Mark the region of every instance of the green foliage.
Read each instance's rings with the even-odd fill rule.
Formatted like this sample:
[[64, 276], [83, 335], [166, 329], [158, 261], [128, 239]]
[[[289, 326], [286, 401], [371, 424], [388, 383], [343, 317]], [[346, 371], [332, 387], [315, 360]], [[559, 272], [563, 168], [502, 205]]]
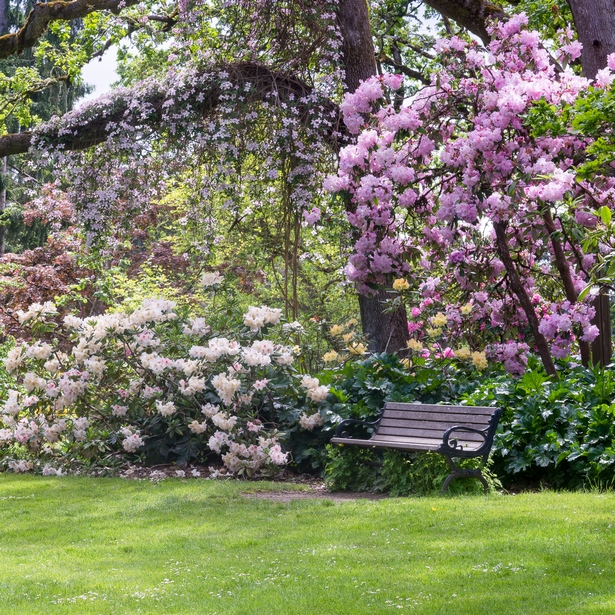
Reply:
[[375, 478], [378, 472], [374, 466], [377, 462], [378, 456], [375, 449], [356, 447], [344, 447], [327, 445], [327, 463], [325, 469], [325, 479], [327, 487], [334, 491], [369, 491], [374, 490]]
[[508, 4], [513, 5], [508, 9], [511, 12], [519, 13], [523, 12], [527, 14], [530, 28], [541, 32], [547, 38], [552, 38], [556, 35], [558, 31], [565, 29], [573, 23], [572, 15], [567, 0], [508, 0]]
[[[328, 453], [325, 470], [325, 480], [329, 489], [343, 491], [372, 491], [389, 493], [393, 497], [416, 495], [424, 496], [439, 493], [444, 482], [451, 472], [445, 458], [441, 455], [429, 452], [423, 453], [407, 453], [390, 449], [377, 449], [348, 446], [327, 446]], [[447, 493], [451, 494], [472, 493], [478, 494], [484, 491], [482, 484], [475, 478], [457, 478], [450, 483]], [[487, 467], [482, 471], [492, 491], [501, 486], [499, 480]], [[473, 469], [482, 466], [479, 459], [460, 460], [459, 467]]]
[[[451, 366], [430, 364], [414, 366], [410, 373], [394, 355], [375, 355], [363, 361], [348, 363], [337, 371], [326, 372], [320, 380], [332, 384], [331, 420], [346, 418], [375, 420], [386, 401], [420, 401], [426, 403], [452, 402], [502, 407], [504, 411], [493, 447], [493, 475], [486, 473], [491, 482], [498, 476], [507, 485], [519, 483], [534, 485], [541, 483], [560, 488], [578, 488], [591, 485], [610, 485], [615, 478], [615, 371], [562, 366], [562, 379], [552, 381], [533, 359], [525, 376], [517, 379], [503, 372], [480, 373], [458, 370], [447, 374]], [[392, 451], [359, 453], [351, 447], [330, 449], [325, 464], [325, 474], [330, 484], [340, 489], [363, 489], [368, 482], [371, 490], [378, 489], [397, 494], [428, 493], [439, 487], [449, 472], [444, 458], [438, 455], [419, 455], [407, 456]], [[325, 423], [321, 433], [333, 433], [334, 424]], [[469, 481], [465, 488], [478, 481]]]
[[340, 369], [325, 371], [321, 376], [322, 381], [332, 385], [332, 393], [335, 397], [332, 410], [344, 418], [356, 418], [363, 419], [374, 418], [378, 415], [384, 404], [389, 401], [418, 401], [422, 403], [453, 402], [466, 392], [474, 390], [486, 376], [475, 370], [463, 369], [449, 361], [430, 361], [419, 358], [410, 369], [394, 354], [380, 353], [360, 361], [348, 362]]
[[464, 397], [468, 403], [499, 406], [504, 409], [493, 451], [496, 469], [508, 482], [517, 480], [543, 483], [560, 488], [577, 488], [589, 485], [610, 484], [615, 476], [615, 405], [612, 400], [615, 393], [615, 372], [611, 369], [574, 367], [565, 372], [560, 380], [553, 381], [535, 367], [518, 380], [503, 376], [486, 381], [472, 394]]

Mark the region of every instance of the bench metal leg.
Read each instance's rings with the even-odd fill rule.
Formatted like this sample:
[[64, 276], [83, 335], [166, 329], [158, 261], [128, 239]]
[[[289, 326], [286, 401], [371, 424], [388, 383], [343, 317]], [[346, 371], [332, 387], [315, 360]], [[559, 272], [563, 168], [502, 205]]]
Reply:
[[480, 469], [464, 469], [456, 466], [451, 457], [446, 456], [447, 462], [452, 471], [450, 475], [446, 479], [442, 487], [441, 493], [446, 492], [451, 481], [458, 477], [471, 477], [479, 479], [484, 486], [485, 494], [487, 494], [489, 490], [488, 485]]

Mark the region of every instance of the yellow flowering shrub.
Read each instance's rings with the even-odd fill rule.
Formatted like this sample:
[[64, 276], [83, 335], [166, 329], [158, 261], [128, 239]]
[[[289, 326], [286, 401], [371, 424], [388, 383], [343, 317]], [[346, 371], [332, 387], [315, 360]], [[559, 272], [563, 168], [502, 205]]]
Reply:
[[350, 345], [348, 347], [349, 351], [353, 354], [360, 355], [365, 354], [367, 351], [367, 347], [362, 343], [356, 343], [358, 344]]
[[473, 309], [473, 305], [470, 303], [466, 304], [460, 308], [460, 313], [465, 316], [469, 315]]
[[417, 352], [422, 350], [423, 349], [423, 345], [420, 341], [413, 339], [411, 339], [407, 341], [407, 347], [411, 350]]
[[472, 352], [472, 362], [475, 367], [480, 370], [486, 369], [488, 365], [488, 362], [485, 355], [485, 352]]
[[334, 336], [337, 336], [342, 334], [345, 328], [341, 325], [336, 325], [338, 324], [334, 325], [330, 328], [330, 334]]
[[324, 354], [322, 358], [325, 363], [336, 362], [339, 358], [340, 355], [334, 350], [332, 350]]
[[440, 312], [430, 319], [430, 320], [433, 326], [437, 328], [438, 327], [442, 327], [446, 325], [447, 323], [447, 316]]
[[401, 279], [396, 279], [393, 283], [393, 289], [396, 291], [401, 291], [409, 289], [410, 285], [409, 284], [404, 278], [399, 278]]

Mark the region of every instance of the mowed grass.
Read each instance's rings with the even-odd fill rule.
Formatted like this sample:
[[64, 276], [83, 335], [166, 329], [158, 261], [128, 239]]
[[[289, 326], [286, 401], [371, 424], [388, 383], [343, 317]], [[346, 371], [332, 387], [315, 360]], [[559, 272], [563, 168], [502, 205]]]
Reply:
[[0, 475], [0, 615], [70, 614], [232, 614], [251, 615], [412, 613], [429, 614], [579, 614], [596, 615], [615, 614], [615, 498], [614, 494], [572, 493], [540, 493], [514, 496], [458, 497], [343, 501], [297, 500], [286, 503], [243, 497], [242, 492], [280, 488], [279, 484], [167, 480], [157, 483], [108, 479], [58, 478]]

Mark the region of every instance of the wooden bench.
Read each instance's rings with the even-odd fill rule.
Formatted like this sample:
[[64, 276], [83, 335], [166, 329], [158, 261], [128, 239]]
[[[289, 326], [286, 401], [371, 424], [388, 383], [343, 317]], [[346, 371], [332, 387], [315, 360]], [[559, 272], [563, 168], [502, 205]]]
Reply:
[[[480, 469], [465, 469], [457, 466], [452, 459], [482, 457], [485, 464], [492, 446], [494, 435], [502, 412], [499, 408], [437, 405], [390, 402], [385, 405], [381, 416], [374, 422], [347, 419], [340, 423], [331, 442], [335, 444], [397, 449], [404, 451], [432, 451], [444, 455], [451, 470], [442, 487], [442, 492], [446, 491], [451, 481], [457, 477], [475, 477], [481, 481], [487, 493], [488, 487]], [[353, 437], [347, 432], [350, 426], [365, 433], [362, 437]]]

